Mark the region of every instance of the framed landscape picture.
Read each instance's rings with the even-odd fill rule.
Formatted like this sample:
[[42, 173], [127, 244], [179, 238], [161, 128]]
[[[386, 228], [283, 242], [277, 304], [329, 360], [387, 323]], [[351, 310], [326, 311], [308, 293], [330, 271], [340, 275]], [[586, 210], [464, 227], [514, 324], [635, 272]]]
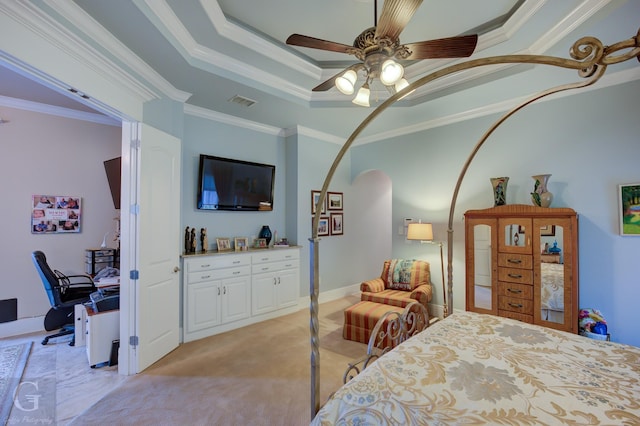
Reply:
[[640, 236], [640, 183], [633, 184], [623, 184], [619, 185], [618, 197], [619, 207], [619, 212], [620, 234], [624, 236]]
[[341, 192], [328, 192], [327, 194], [328, 206], [328, 210], [343, 210], [343, 193]]

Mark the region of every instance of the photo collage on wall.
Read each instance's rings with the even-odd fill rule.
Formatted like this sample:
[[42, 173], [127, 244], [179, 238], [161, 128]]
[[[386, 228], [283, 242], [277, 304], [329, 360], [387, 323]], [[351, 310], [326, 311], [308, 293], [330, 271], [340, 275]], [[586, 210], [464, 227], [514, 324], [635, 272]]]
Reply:
[[35, 234], [68, 233], [79, 233], [81, 221], [81, 198], [76, 196], [35, 195], [32, 198], [31, 232]]
[[[343, 235], [344, 231], [343, 226], [343, 192], [327, 192], [325, 199], [320, 209], [321, 216], [318, 225], [318, 236], [332, 236]], [[311, 190], [311, 211], [312, 215], [316, 215], [316, 209], [321, 191], [317, 190]]]

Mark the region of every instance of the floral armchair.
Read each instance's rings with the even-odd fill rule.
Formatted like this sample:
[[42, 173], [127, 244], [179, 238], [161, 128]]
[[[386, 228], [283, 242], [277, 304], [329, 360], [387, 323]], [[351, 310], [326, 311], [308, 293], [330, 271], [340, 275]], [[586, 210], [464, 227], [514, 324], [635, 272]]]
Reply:
[[361, 283], [361, 301], [367, 301], [395, 306], [403, 308], [415, 300], [419, 302], [427, 309], [432, 297], [432, 287], [430, 281], [430, 266], [428, 262], [420, 260], [392, 259], [384, 262], [382, 272], [380, 277]]

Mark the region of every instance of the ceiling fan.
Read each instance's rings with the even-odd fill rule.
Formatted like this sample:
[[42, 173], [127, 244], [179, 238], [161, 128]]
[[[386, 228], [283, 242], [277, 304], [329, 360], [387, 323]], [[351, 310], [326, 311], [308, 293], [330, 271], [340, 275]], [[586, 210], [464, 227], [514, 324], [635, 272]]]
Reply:
[[478, 38], [477, 34], [444, 38], [404, 44], [400, 44], [399, 36], [421, 4], [423, 0], [385, 0], [379, 22], [377, 18], [377, 0], [374, 1], [374, 26], [363, 31], [354, 41], [352, 46], [298, 34], [293, 34], [287, 38], [286, 44], [343, 53], [353, 55], [362, 62], [349, 66], [344, 70], [312, 89], [312, 91], [326, 91], [335, 85], [341, 93], [349, 95], [354, 92], [358, 72], [365, 73], [365, 81], [352, 102], [362, 106], [369, 106], [370, 84], [376, 78], [393, 92], [399, 91], [410, 84], [403, 78], [404, 68], [395, 60], [410, 60], [469, 57], [475, 49]]

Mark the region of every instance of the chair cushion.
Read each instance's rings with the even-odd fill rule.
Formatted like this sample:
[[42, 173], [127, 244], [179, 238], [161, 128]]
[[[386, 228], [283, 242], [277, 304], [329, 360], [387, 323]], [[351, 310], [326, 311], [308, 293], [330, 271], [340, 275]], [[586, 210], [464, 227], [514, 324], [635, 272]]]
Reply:
[[411, 291], [420, 285], [426, 284], [430, 284], [430, 270], [428, 262], [419, 260], [393, 259], [384, 262], [381, 278], [385, 281], [385, 289]]
[[404, 308], [415, 299], [410, 298], [411, 293], [403, 290], [388, 289], [378, 292], [361, 292], [361, 301], [366, 301], [400, 307]]

